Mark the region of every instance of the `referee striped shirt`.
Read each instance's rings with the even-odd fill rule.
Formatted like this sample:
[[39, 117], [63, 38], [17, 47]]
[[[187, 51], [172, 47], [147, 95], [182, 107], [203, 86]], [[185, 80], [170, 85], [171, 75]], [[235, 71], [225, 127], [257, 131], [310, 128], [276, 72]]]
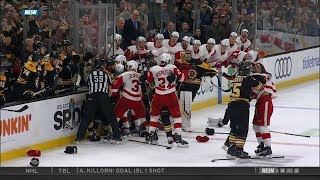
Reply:
[[111, 79], [107, 72], [100, 70], [95, 70], [89, 74], [88, 79], [89, 94], [100, 92], [109, 94], [108, 93], [109, 91], [109, 86], [112, 85]]

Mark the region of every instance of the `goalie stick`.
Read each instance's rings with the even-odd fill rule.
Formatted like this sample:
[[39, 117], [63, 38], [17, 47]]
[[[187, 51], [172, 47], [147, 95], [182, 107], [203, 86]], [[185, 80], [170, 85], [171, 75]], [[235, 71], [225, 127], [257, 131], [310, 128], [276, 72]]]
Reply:
[[22, 112], [29, 108], [29, 106], [28, 105], [24, 105], [23, 107], [17, 110], [5, 109], [1, 109], [1, 110], [13, 112]]
[[[270, 159], [280, 159], [285, 157], [283, 156], [276, 156], [264, 157], [254, 156], [247, 159], [255, 160], [259, 160]], [[235, 160], [243, 160], [238, 158], [233, 159], [227, 158], [221, 158], [219, 159], [214, 159], [210, 161], [213, 162], [222, 161]], [[244, 160], [246, 160], [245, 158]]]
[[[166, 147], [166, 149], [171, 149], [172, 147], [168, 145], [156, 144], [150, 144], [151, 145], [163, 147]], [[133, 139], [128, 139], [128, 141], [136, 142], [139, 143], [148, 144], [150, 143], [143, 141], [141, 141]]]

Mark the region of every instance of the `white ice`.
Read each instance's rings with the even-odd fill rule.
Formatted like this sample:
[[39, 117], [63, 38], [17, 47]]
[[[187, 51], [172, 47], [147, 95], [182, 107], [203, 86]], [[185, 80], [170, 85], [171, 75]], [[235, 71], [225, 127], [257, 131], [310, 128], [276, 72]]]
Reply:
[[[319, 167], [319, 81], [318, 80], [283, 89], [279, 91], [279, 97], [273, 101], [275, 107], [270, 129], [276, 131], [280, 131], [298, 134], [310, 135], [311, 138], [301, 137], [272, 133], [272, 149], [274, 155], [283, 155], [284, 159], [254, 160], [250, 160], [246, 162], [224, 161], [211, 162], [212, 159], [219, 158], [225, 158], [226, 154], [221, 148], [227, 136], [228, 135], [217, 134], [210, 136], [210, 140], [205, 143], [198, 143], [195, 138], [198, 135], [204, 135], [206, 134], [187, 133], [183, 133], [183, 138], [189, 142], [189, 148], [181, 148], [175, 147], [169, 150], [165, 148], [151, 145], [125, 141], [120, 145], [115, 145], [99, 142], [95, 143], [87, 142], [78, 146], [78, 153], [72, 155], [64, 153], [65, 147], [61, 147], [43, 152], [40, 158], [40, 166], [49, 166], [90, 167], [94, 166], [113, 167], [131, 167], [135, 166], [146, 167], [153, 167], [157, 166], [168, 167], [212, 167], [216, 166], [221, 167], [244, 166], [274, 166], [278, 167], [282, 166], [303, 167]], [[191, 113], [192, 114], [192, 128], [197, 131], [204, 131], [208, 117], [212, 117], [216, 118], [223, 117], [226, 105], [219, 105]], [[250, 124], [249, 134], [245, 146], [246, 151], [253, 155], [257, 145], [254, 132]], [[1, 163], [1, 166], [29, 166], [30, 157], [23, 157], [21, 158]], [[166, 138], [163, 132], [160, 132], [159, 143], [166, 144]], [[229, 128], [227, 126], [222, 128], [215, 128], [216, 132], [228, 132]], [[255, 108], [251, 106], [250, 112], [251, 120]], [[251, 102], [253, 106], [255, 102]]]

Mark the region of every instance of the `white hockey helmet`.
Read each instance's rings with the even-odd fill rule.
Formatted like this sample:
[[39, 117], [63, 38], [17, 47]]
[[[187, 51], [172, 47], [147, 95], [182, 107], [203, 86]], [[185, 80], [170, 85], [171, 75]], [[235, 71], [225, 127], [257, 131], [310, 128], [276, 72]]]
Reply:
[[230, 37], [237, 37], [239, 35], [235, 32], [231, 32], [230, 35]]
[[138, 64], [135, 60], [131, 60], [127, 62], [127, 70], [129, 71], [133, 70], [137, 70], [138, 68]]
[[191, 42], [191, 38], [187, 36], [184, 36], [182, 40], [190, 43]]
[[161, 63], [166, 63], [167, 64], [172, 60], [172, 56], [168, 53], [163, 53], [163, 55], [162, 53], [160, 57]]
[[215, 39], [211, 38], [209, 38], [207, 42], [207, 44], [211, 44], [215, 45], [216, 43]]
[[120, 34], [116, 34], [115, 36], [115, 40], [118, 41], [122, 41], [122, 36]]
[[175, 37], [179, 38], [179, 33], [175, 31], [171, 33], [171, 36], [175, 36]]
[[225, 46], [228, 47], [229, 45], [229, 40], [227, 39], [225, 39], [221, 41], [220, 44], [221, 46]]
[[193, 45], [201, 45], [201, 41], [196, 39], [196, 40], [193, 41]]
[[144, 37], [140, 36], [137, 38], [137, 42], [146, 42], [146, 39]]
[[124, 70], [124, 65], [120, 63], [117, 63], [115, 66], [115, 72], [119, 74], [123, 72]]
[[242, 29], [241, 33], [244, 32], [249, 33], [248, 29]]
[[115, 58], [115, 62], [118, 63], [119, 63], [123, 64], [127, 62], [127, 60], [125, 56], [123, 55], [119, 55]]
[[163, 40], [164, 39], [164, 35], [159, 33], [159, 35], [158, 33], [155, 37], [155, 39], [162, 39]]

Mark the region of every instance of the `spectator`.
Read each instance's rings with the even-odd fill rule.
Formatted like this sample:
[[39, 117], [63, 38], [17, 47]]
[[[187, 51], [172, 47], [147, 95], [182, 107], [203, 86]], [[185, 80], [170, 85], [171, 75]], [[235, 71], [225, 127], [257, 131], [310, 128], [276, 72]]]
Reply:
[[205, 38], [206, 39], [212, 38], [216, 40], [216, 42], [220, 42], [223, 38], [222, 34], [223, 32], [223, 28], [220, 24], [219, 22], [218, 15], [214, 15], [213, 18], [211, 26], [210, 25], [206, 31]]
[[126, 20], [130, 18], [130, 14], [132, 7], [131, 8], [131, 3], [130, 2], [126, 2], [123, 8], [124, 8], [122, 12], [120, 13], [119, 17], [122, 17]]
[[[232, 29], [231, 24], [227, 19], [226, 15], [224, 14], [223, 14], [220, 16], [219, 23], [223, 28], [222, 37], [222, 39], [228, 38], [232, 30], [230, 29]], [[214, 39], [216, 39], [215, 37]]]
[[200, 40], [201, 44], [205, 44], [206, 42], [206, 40], [200, 29], [196, 29], [194, 35], [194, 39]]
[[123, 30], [125, 23], [125, 19], [121, 17], [118, 17], [116, 21], [116, 33], [121, 35], [122, 37], [123, 35]]
[[207, 5], [203, 5], [202, 7], [201, 5], [200, 18], [200, 26], [202, 30], [203, 28], [204, 32], [209, 25], [210, 27], [210, 25], [212, 21], [212, 16], [211, 11]]
[[167, 27], [164, 31], [163, 33], [164, 37], [164, 39], [170, 39], [171, 34], [174, 30], [174, 23], [173, 22], [169, 22], [167, 25]]
[[126, 20], [125, 23], [123, 30], [123, 36], [124, 40], [122, 45], [123, 45], [122, 49], [126, 49], [129, 46], [134, 45], [136, 44], [136, 40], [141, 34], [141, 24], [138, 20], [140, 15], [138, 10], [134, 10], [133, 12], [132, 10], [131, 18]]
[[192, 37], [194, 36], [189, 32], [189, 25], [185, 22], [183, 22], [181, 27], [182, 31], [180, 33], [180, 37], [179, 41], [181, 42], [183, 37], [185, 36]]
[[[163, 30], [170, 21], [170, 16], [168, 10], [168, 6], [167, 2], [163, 2], [161, 5], [161, 21], [162, 25], [161, 26], [161, 30]], [[172, 30], [171, 32], [173, 32]], [[169, 39], [169, 36], [168, 37]]]
[[140, 13], [141, 30], [141, 31], [145, 33], [141, 33], [145, 36], [146, 36], [145, 32], [146, 33], [148, 29], [149, 18], [148, 20], [148, 6], [144, 3], [142, 3], [138, 8], [138, 9]]
[[25, 41], [25, 49], [23, 53], [22, 54], [22, 63], [26, 63], [28, 60], [29, 56], [33, 54], [34, 49], [33, 48], [34, 44], [34, 40], [30, 38], [27, 38]]
[[254, 23], [252, 21], [252, 16], [249, 14], [247, 14], [245, 19], [244, 19], [243, 23], [240, 24], [238, 29], [240, 33], [243, 29], [247, 29], [250, 33], [251, 35], [254, 34], [255, 30], [254, 32]]
[[192, 9], [192, 4], [190, 2], [186, 2], [184, 5], [184, 7], [182, 11], [177, 15], [177, 27], [179, 32], [182, 31], [182, 25], [183, 23], [187, 23], [189, 28], [188, 31], [191, 32], [193, 28], [193, 19], [194, 19], [191, 11]]

